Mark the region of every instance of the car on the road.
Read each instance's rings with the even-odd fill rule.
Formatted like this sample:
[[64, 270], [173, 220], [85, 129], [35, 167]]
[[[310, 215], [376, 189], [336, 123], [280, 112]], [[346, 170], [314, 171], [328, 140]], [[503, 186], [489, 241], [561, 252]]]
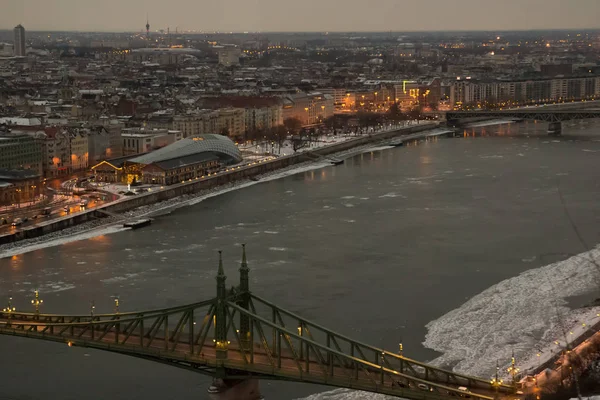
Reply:
[[23, 221], [21, 218], [17, 218], [12, 222], [12, 226], [15, 227], [22, 225]]
[[461, 392], [460, 396], [465, 398], [469, 398], [471, 397], [471, 393], [469, 389], [466, 387], [462, 386], [457, 389]]
[[420, 383], [416, 385], [418, 386], [417, 387], [422, 390], [426, 391], [430, 391], [429, 385], [428, 387], [426, 384]]
[[46, 208], [42, 211], [42, 215], [46, 216], [50, 216], [51, 212], [51, 208]]
[[70, 211], [70, 210], [69, 206], [65, 206], [64, 205], [63, 210], [65, 213], [69, 213]]

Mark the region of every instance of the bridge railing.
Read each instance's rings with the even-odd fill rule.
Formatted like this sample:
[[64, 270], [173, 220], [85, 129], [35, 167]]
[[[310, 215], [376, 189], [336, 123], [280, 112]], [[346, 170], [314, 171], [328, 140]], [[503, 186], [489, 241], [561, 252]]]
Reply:
[[[8, 312], [0, 309], [0, 318], [27, 321], [31, 321], [37, 319], [42, 319], [49, 321], [59, 318], [60, 319], [78, 318], [84, 320], [91, 317], [91, 314], [60, 314], [44, 313], [26, 312], [14, 311]], [[125, 312], [103, 313], [94, 313], [94, 317], [103, 318], [108, 318], [119, 315], [122, 318], [134, 315], [145, 315], [149, 316], [157, 314], [168, 313], [175, 313], [184, 309], [193, 308], [204, 307], [207, 303], [216, 301], [213, 297], [212, 299], [195, 303], [178, 306], [158, 309]]]
[[2, 333], [45, 338], [57, 341], [63, 341], [70, 345], [94, 342], [126, 346], [135, 345], [141, 348], [150, 348], [158, 345], [162, 350], [181, 351], [181, 344], [184, 343], [189, 346], [188, 350], [190, 354], [200, 353], [209, 336], [210, 328], [213, 324], [215, 299], [184, 306], [141, 312], [77, 316], [28, 313], [0, 313], [0, 329]]
[[[315, 339], [307, 324], [297, 331], [284, 323], [277, 311], [271, 318], [256, 314], [256, 307], [250, 303], [250, 311], [234, 303], [228, 303], [228, 312], [231, 325], [228, 330], [234, 331], [234, 341], [241, 354], [246, 369], [261, 370], [255, 366], [267, 367], [271, 375], [291, 374], [304, 381], [325, 384], [332, 384], [332, 380], [343, 380], [347, 382], [353, 382], [355, 386], [361, 386], [363, 390], [382, 391], [385, 387], [389, 393], [425, 388], [444, 397], [451, 393], [458, 395], [465, 394], [456, 387], [429, 380], [407, 368], [401, 372], [386, 361], [386, 352], [380, 351], [372, 361], [367, 359], [361, 349], [357, 345], [355, 354], [349, 354], [343, 350]], [[253, 346], [245, 347], [235, 321], [243, 316], [249, 317], [251, 328], [249, 333], [252, 344], [256, 341], [260, 344], [260, 354], [263, 363], [257, 363], [257, 348]], [[492, 397], [477, 393], [471, 393], [471, 397], [486, 400]], [[330, 336], [334, 341], [336, 336]]]
[[493, 386], [490, 380], [449, 371], [417, 361], [389, 351], [354, 340], [344, 335], [339, 334], [306, 319], [294, 313], [281, 308], [271, 302], [252, 294], [252, 310], [256, 316], [260, 313], [257, 306], [264, 306], [264, 312], [272, 322], [284, 326], [292, 326], [298, 330], [299, 336], [324, 344], [326, 348], [353, 357], [417, 378], [430, 382], [437, 382], [445, 385], [464, 386], [471, 388], [479, 388], [485, 390], [494, 390], [498, 389], [503, 392], [514, 392], [514, 387], [504, 384], [497, 386]]

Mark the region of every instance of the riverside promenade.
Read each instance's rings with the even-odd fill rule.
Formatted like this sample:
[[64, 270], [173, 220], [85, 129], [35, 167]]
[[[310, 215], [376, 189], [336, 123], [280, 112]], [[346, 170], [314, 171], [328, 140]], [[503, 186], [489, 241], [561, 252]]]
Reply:
[[167, 186], [162, 189], [129, 197], [124, 197], [91, 210], [82, 211], [74, 213], [0, 236], [0, 245], [38, 237], [70, 227], [125, 212], [185, 195], [189, 195], [212, 189], [235, 182], [253, 178], [301, 163], [315, 161], [315, 155], [322, 157], [329, 156], [363, 146], [401, 137], [404, 140], [417, 140], [431, 135], [430, 131], [440, 126], [439, 122], [426, 122], [415, 125], [385, 130], [359, 136], [343, 141], [302, 152], [263, 161], [258, 161], [242, 166], [235, 166], [203, 178], [193, 179], [183, 183]]

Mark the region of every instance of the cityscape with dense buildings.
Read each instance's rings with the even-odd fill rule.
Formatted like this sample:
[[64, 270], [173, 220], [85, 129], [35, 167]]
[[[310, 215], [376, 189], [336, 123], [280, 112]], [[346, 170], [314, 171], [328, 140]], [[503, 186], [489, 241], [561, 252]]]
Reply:
[[[600, 99], [600, 5], [584, 0], [578, 9], [562, 0], [547, 0], [546, 9], [533, 10], [533, 0], [451, 4], [437, 0], [424, 4], [355, 4], [354, 0], [299, 4], [239, 3], [195, 5], [183, 0], [162, 4], [129, 0], [118, 6], [109, 2], [97, 9], [67, 0], [30, 1], [39, 7], [0, 5], [0, 294], [8, 303], [0, 312], [0, 350], [10, 362], [0, 368], [0, 398], [39, 398], [56, 395], [56, 385], [72, 385], [64, 400], [131, 397], [131, 383], [141, 382], [134, 397], [227, 400], [292, 399], [319, 400], [381, 399], [385, 395], [412, 400], [441, 400], [458, 397], [479, 400], [563, 400], [600, 395], [599, 213]], [[27, 365], [38, 365], [48, 383], [26, 384]], [[240, 251], [239, 283], [233, 275], [232, 245]], [[103, 350], [128, 356], [120, 364], [97, 355]], [[213, 29], [212, 21], [226, 27], [239, 23], [239, 32]], [[206, 25], [201, 29], [180, 28], [194, 18]], [[62, 347], [52, 354], [41, 339]], [[90, 392], [97, 379], [112, 383]], [[257, 23], [271, 28], [241, 31]], [[309, 31], [293, 31], [299, 22]]]
[[[417, 116], [449, 110], [492, 109], [593, 100], [600, 96], [600, 34], [596, 31], [464, 33], [450, 35], [441, 33], [282, 34], [193, 34], [147, 27], [146, 34], [127, 34], [56, 32], [29, 32], [20, 24], [11, 32], [0, 32], [0, 99], [3, 147], [2, 168], [7, 171], [26, 169], [38, 173], [40, 179], [67, 177], [88, 171], [102, 161], [147, 153], [185, 138], [206, 134], [222, 134], [237, 142], [271, 140], [282, 126], [291, 134], [284, 121], [298, 120], [297, 129], [323, 131], [328, 122], [340, 115], [355, 116], [370, 113], [385, 116], [394, 105], [404, 113]], [[1, 197], [12, 203], [15, 198], [6, 191]], [[22, 201], [31, 201], [30, 196], [23, 196]]]

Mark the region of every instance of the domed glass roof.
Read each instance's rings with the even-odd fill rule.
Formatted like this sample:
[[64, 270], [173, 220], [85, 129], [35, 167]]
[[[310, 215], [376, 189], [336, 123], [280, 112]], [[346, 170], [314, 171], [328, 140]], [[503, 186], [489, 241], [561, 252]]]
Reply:
[[242, 161], [242, 156], [240, 151], [233, 141], [226, 136], [214, 134], [206, 134], [197, 136], [185, 138], [162, 148], [129, 160], [130, 162], [142, 164], [148, 164], [182, 157], [205, 152], [212, 152], [220, 156], [226, 156], [226, 158], [230, 158], [232, 163], [238, 163]]

